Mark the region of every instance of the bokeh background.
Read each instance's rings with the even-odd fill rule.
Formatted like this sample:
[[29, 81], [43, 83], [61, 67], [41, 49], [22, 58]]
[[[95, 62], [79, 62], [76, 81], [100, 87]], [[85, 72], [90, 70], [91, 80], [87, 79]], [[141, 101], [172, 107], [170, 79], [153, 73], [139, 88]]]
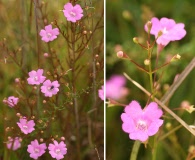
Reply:
[[[135, 80], [149, 90], [149, 79], [148, 75], [137, 69], [131, 62], [117, 58], [116, 53], [119, 50], [123, 50], [132, 59], [143, 66], [147, 53], [138, 45], [132, 41], [133, 37], [139, 37], [139, 40], [144, 43], [148, 36], [144, 30], [144, 24], [154, 16], [158, 18], [166, 17], [173, 19], [178, 23], [180, 22], [184, 23], [187, 34], [182, 40], [169, 43], [160, 54], [159, 63], [162, 64], [170, 57], [178, 53], [181, 55], [181, 60], [171, 64], [160, 71], [159, 76], [162, 72], [162, 77], [160, 81], [159, 91], [157, 96], [160, 98], [166, 92], [167, 88], [173, 83], [175, 76], [183, 71], [183, 70], [195, 55], [195, 14], [193, 14], [195, 5], [195, 1], [191, 0], [165, 0], [161, 1], [151, 0], [107, 0], [106, 3], [106, 77], [108, 80], [111, 75], [116, 74], [123, 75], [123, 71]], [[120, 106], [116, 107], [107, 107], [106, 112], [106, 152], [108, 160], [124, 160], [129, 159], [132, 147], [134, 142], [129, 139], [128, 135], [121, 130], [122, 122], [120, 116], [123, 111], [123, 107]], [[158, 142], [157, 155], [157, 159], [160, 160], [170, 159], [177, 160], [181, 160], [186, 159], [190, 145], [195, 145], [194, 137], [187, 131], [183, 127], [162, 141]], [[195, 84], [194, 80], [195, 76], [195, 72], [194, 68], [169, 101], [167, 105], [187, 123], [193, 125], [195, 115], [194, 113], [190, 114], [182, 110], [173, 110], [181, 107], [181, 103], [185, 100], [191, 104], [195, 104], [194, 93]], [[124, 104], [128, 104], [133, 100], [138, 100], [143, 108], [147, 102], [148, 97], [129, 81], [126, 86], [129, 88], [129, 94], [123, 102]], [[177, 121], [173, 119], [170, 115], [166, 114], [164, 125], [161, 130], [162, 134], [166, 133], [173, 128], [179, 125]], [[152, 146], [148, 144], [147, 149], [142, 145], [139, 151], [138, 160], [151, 160], [152, 150]], [[156, 48], [154, 48], [153, 54], [156, 55]]]

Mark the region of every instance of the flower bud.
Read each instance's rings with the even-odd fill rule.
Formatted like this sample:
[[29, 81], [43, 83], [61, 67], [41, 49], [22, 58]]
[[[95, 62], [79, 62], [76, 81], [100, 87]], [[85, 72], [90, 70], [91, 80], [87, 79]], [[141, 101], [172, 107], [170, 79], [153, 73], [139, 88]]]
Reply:
[[31, 116], [31, 119], [35, 119], [35, 116]]
[[117, 54], [118, 59], [119, 58], [123, 58], [123, 51], [118, 51]]
[[153, 22], [149, 21], [147, 23], [148, 32], [150, 33], [152, 27], [152, 23]]
[[173, 58], [172, 56], [171, 62], [178, 61], [176, 60], [180, 60], [181, 56], [178, 54], [176, 54]]
[[122, 51], [118, 51], [117, 54], [118, 59], [119, 58], [130, 59], [127, 55], [128, 54], [126, 54]]
[[19, 83], [20, 81], [20, 79], [19, 78], [15, 78], [15, 83]]
[[59, 138], [63, 141], [65, 140], [65, 137], [63, 137]]
[[43, 56], [47, 58], [48, 56], [49, 58], [49, 54], [47, 53], [42, 54], [45, 55]]
[[145, 59], [144, 62], [144, 63], [146, 66], [150, 64], [150, 60], [149, 59]]
[[139, 37], [134, 37], [133, 40], [134, 43], [138, 44], [139, 43], [138, 38]]
[[20, 136], [19, 141], [20, 142], [22, 142], [22, 138]]
[[172, 127], [172, 125], [169, 121], [168, 124], [167, 122], [165, 126], [167, 130], [170, 130]]
[[87, 32], [86, 29], [85, 31], [84, 29], [83, 34], [85, 34], [86, 36]]
[[97, 54], [96, 53], [95, 58], [98, 58], [100, 56]]
[[19, 117], [22, 115], [20, 113], [16, 113], [16, 116]]
[[100, 63], [98, 62], [97, 61], [96, 66], [100, 66]]

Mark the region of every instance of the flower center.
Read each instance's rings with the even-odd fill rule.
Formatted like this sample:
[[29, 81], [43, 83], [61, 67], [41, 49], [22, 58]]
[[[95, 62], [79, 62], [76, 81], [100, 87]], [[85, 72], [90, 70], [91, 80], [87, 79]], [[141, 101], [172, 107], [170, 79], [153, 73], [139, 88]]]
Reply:
[[8, 102], [9, 103], [12, 105], [14, 105], [14, 100], [13, 99], [9, 99]]
[[37, 75], [36, 77], [35, 75], [34, 80], [37, 81], [38, 79]]
[[162, 34], [167, 34], [168, 32], [167, 28], [165, 26], [162, 31], [164, 33]]
[[37, 148], [35, 148], [34, 151], [35, 153], [39, 153], [39, 149]]
[[49, 92], [50, 91], [54, 89], [54, 88], [53, 84], [51, 87], [48, 87]]
[[55, 151], [57, 155], [58, 154], [60, 153], [60, 149], [56, 149]]
[[28, 126], [24, 125], [23, 127], [25, 130], [28, 129]]
[[142, 120], [139, 120], [137, 123], [136, 128], [143, 131], [147, 130], [148, 127], [146, 122]]
[[47, 33], [47, 37], [49, 38], [53, 36], [52, 35], [51, 33]]
[[74, 17], [77, 15], [75, 13], [71, 11], [70, 14], [73, 18]]

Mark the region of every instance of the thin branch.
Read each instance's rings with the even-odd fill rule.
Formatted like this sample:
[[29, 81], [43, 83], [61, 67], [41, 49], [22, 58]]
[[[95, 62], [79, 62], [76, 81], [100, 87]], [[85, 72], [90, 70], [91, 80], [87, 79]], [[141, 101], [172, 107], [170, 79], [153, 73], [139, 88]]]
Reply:
[[179, 76], [177, 79], [169, 89], [164, 95], [161, 99], [162, 104], [163, 103], [166, 103], [174, 93], [176, 90], [180, 85], [183, 81], [185, 79], [195, 66], [195, 56], [184, 70]]

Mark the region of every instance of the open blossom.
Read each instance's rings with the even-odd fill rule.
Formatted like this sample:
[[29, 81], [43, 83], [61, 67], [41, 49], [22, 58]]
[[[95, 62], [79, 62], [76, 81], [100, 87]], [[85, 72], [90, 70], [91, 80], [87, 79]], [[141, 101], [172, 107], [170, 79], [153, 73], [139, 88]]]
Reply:
[[57, 35], [59, 35], [59, 29], [57, 28], [52, 29], [52, 25], [47, 25], [46, 27], [45, 25], [45, 30], [43, 29], [41, 29], [40, 33], [39, 33], [42, 38], [43, 41], [47, 42], [52, 41], [57, 38]]
[[43, 86], [41, 86], [41, 92], [45, 94], [46, 97], [52, 97], [52, 95], [56, 95], [59, 90], [58, 88], [60, 85], [57, 80], [52, 82], [50, 80], [46, 80], [43, 84]]
[[76, 21], [80, 20], [83, 16], [83, 11], [80, 5], [78, 4], [77, 3], [74, 7], [71, 3], [68, 3], [64, 5], [64, 11], [63, 9], [64, 15], [67, 19], [67, 21], [70, 21], [75, 23]]
[[36, 138], [35, 140], [30, 142], [32, 143], [28, 145], [28, 149], [26, 150], [30, 153], [30, 157], [34, 159], [38, 159], [38, 157], [42, 156], [45, 152], [46, 148], [47, 148], [45, 143], [39, 144]]
[[[155, 35], [156, 39], [158, 36], [160, 30], [162, 33], [162, 34], [157, 40], [157, 44], [164, 46], [165, 46], [171, 41], [181, 40], [186, 34], [186, 32], [184, 28], [186, 26], [182, 23], [176, 23], [173, 19], [169, 19], [164, 17], [159, 20], [159, 19], [155, 17], [151, 19], [152, 24], [152, 28], [151, 29], [150, 34]], [[145, 26], [145, 30], [148, 31], [147, 24]]]
[[43, 74], [43, 69], [37, 69], [39, 70], [35, 71], [34, 70], [28, 73], [29, 74], [29, 78], [27, 79], [28, 83], [28, 84], [33, 85], [38, 85], [44, 82], [44, 81], [46, 77], [41, 75]]
[[16, 106], [19, 100], [19, 98], [12, 96], [8, 97], [7, 100], [5, 98], [3, 101], [4, 103], [8, 105], [8, 106], [12, 108], [13, 106], [14, 108], [15, 104]]
[[34, 120], [27, 121], [27, 119], [23, 118], [22, 117], [19, 121], [21, 122], [17, 122], [17, 124], [20, 128], [23, 133], [26, 134], [31, 133], [34, 129], [35, 131], [34, 127], [35, 125]]
[[128, 94], [128, 92], [127, 88], [124, 87], [126, 83], [126, 80], [124, 76], [118, 75], [114, 75], [110, 77], [111, 78], [107, 80], [106, 83], [106, 98], [109, 98], [114, 100], [118, 100]]
[[7, 144], [7, 148], [9, 149], [16, 150], [20, 148], [21, 147], [21, 143], [19, 137], [14, 137], [16, 138], [9, 138]]
[[129, 133], [129, 138], [133, 140], [139, 140], [143, 142], [147, 140], [149, 136], [153, 136], [154, 135], [158, 132], [159, 128], [163, 123], [163, 120], [160, 119], [163, 113], [161, 109], [159, 109], [157, 103], [153, 102], [152, 102], [142, 110], [142, 109], [138, 102], [136, 101], [132, 101], [130, 104], [125, 107], [125, 113], [122, 113], [121, 118], [123, 122], [122, 127], [123, 131], [127, 133]]
[[53, 144], [49, 144], [49, 147], [48, 147], [50, 155], [54, 158], [56, 158], [58, 160], [63, 159], [65, 154], [67, 153], [67, 150], [66, 145], [62, 140], [59, 144], [56, 140], [52, 141], [55, 143]]

